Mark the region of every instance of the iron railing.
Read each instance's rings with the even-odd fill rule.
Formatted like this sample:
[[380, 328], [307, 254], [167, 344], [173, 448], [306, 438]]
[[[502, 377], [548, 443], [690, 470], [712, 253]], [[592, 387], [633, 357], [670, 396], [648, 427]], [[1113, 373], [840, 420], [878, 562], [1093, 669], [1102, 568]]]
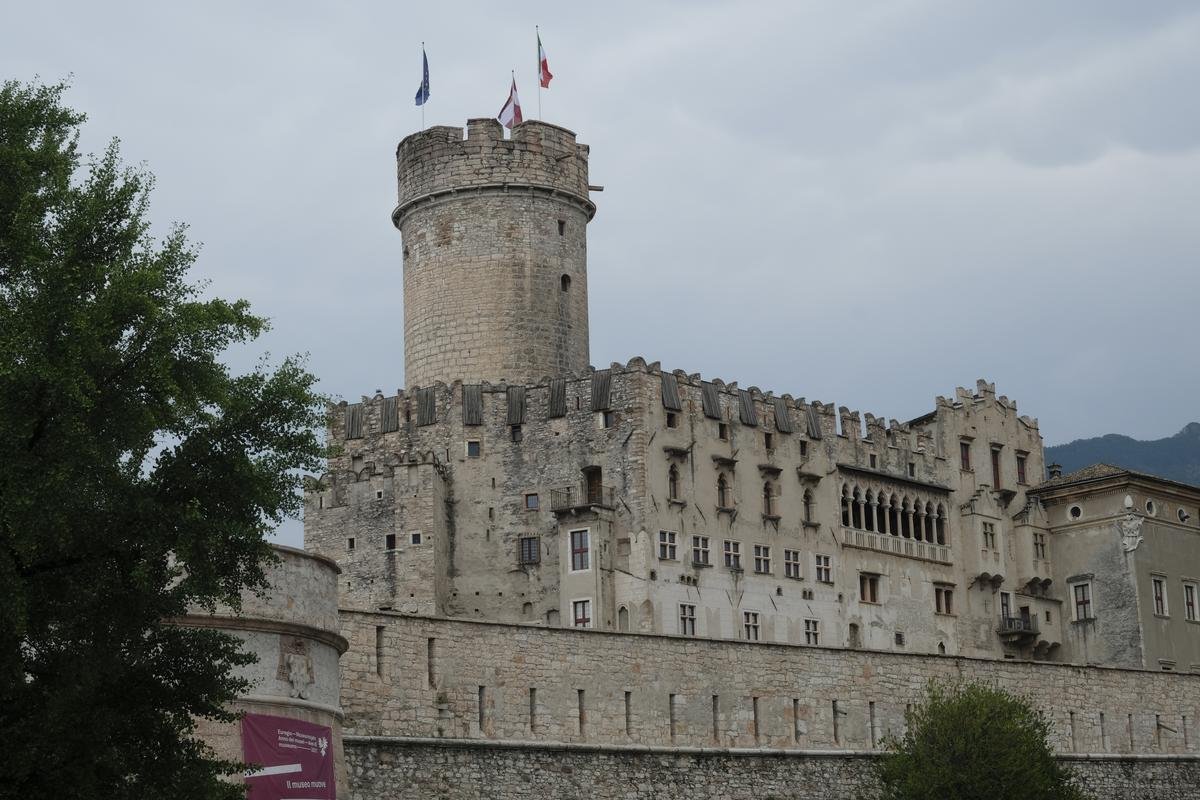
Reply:
[[1013, 635], [1035, 635], [1039, 633], [1037, 618], [1031, 615], [1027, 617], [1023, 616], [1014, 617], [1010, 616], [1000, 616], [997, 631], [1002, 635], [1008, 634]]
[[571, 511], [594, 506], [612, 509], [615, 505], [615, 493], [613, 488], [597, 484], [577, 488], [571, 487], [565, 487], [551, 490], [550, 494], [551, 512]]

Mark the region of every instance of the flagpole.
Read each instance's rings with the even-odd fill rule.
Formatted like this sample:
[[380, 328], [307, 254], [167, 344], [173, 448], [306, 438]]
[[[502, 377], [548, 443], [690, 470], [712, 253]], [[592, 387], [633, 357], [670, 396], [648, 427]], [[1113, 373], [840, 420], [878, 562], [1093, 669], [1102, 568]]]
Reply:
[[[425, 128], [425, 102], [422, 102], [421, 107], [421, 130], [423, 131]], [[423, 76], [424, 74], [425, 52], [425, 43], [426, 42], [422, 41], [423, 65]]]
[[538, 44], [538, 51], [537, 55], [538, 63], [537, 73], [538, 77], [538, 120], [542, 121], [542, 114], [541, 97], [542, 93], [541, 80], [541, 59], [540, 32], [537, 25], [535, 25], [535, 34]]

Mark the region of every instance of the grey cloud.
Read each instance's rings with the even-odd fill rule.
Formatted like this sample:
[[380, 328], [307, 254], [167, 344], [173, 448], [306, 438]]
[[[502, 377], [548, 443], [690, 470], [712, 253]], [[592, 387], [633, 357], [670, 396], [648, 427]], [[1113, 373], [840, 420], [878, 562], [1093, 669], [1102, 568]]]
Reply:
[[426, 124], [457, 124], [498, 111], [515, 67], [527, 116], [537, 114], [532, 26], [539, 22], [556, 80], [542, 98], [546, 119], [573, 128], [592, 149], [592, 177], [606, 188], [588, 238], [594, 364], [641, 355], [677, 367], [902, 418], [930, 409], [932, 398], [984, 375], [1036, 417], [1049, 444], [1112, 431], [1143, 437], [1167, 436], [1195, 418], [1200, 370], [1192, 333], [1200, 251], [1200, 111], [1193, 98], [1200, 79], [1200, 13], [1192, 3], [1073, 2], [1040, 4], [911, 1], [883, 3], [425, 4], [43, 4], [10, 11], [0, 41], [4, 76], [75, 76], [70, 101], [91, 115], [84, 145], [94, 151], [119, 134], [128, 161], [146, 162], [159, 178], [152, 209], [161, 228], [182, 219], [204, 245], [197, 277], [212, 279], [214, 293], [247, 297], [275, 326], [260, 344], [230, 354], [235, 367], [249, 366], [260, 352], [309, 351], [325, 391], [350, 398], [403, 385], [400, 238], [391, 226], [396, 142], [421, 124], [413, 104], [422, 39], [429, 49], [433, 93]]

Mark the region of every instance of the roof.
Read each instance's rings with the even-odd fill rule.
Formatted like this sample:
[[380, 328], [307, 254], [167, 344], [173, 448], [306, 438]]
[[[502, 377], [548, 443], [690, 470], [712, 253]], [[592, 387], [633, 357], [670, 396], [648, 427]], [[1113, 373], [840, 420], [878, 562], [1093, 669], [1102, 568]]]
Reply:
[[1027, 491], [1035, 494], [1058, 488], [1115, 478], [1142, 479], [1164, 484], [1194, 492], [1200, 493], [1200, 487], [1155, 475], [1105, 463], [1097, 463], [1057, 477], [1051, 478]]

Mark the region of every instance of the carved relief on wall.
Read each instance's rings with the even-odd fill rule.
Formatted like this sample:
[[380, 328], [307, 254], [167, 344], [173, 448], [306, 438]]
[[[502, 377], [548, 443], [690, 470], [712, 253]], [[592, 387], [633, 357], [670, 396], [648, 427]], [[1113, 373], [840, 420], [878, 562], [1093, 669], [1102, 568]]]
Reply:
[[1125, 552], [1133, 552], [1143, 542], [1144, 538], [1141, 533], [1141, 528], [1145, 518], [1131, 512], [1115, 523], [1121, 538], [1121, 545]]
[[280, 637], [280, 654], [277, 679], [287, 681], [290, 685], [290, 696], [294, 698], [308, 699], [315, 679], [307, 641], [300, 637]]

